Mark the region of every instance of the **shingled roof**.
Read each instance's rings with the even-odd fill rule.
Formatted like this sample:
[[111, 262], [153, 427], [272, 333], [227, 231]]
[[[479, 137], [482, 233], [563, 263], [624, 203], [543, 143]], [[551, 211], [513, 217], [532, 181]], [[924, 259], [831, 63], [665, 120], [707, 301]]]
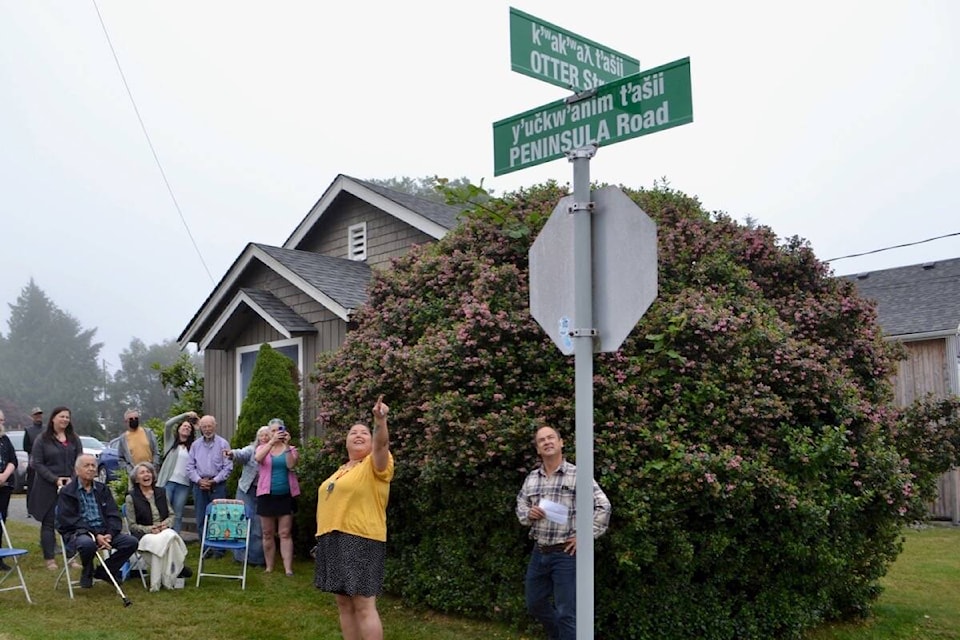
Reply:
[[900, 337], [921, 334], [956, 334], [960, 328], [960, 258], [951, 259], [844, 276], [855, 284], [861, 295], [876, 302], [880, 325], [886, 335]]
[[253, 288], [241, 288], [240, 291], [247, 295], [253, 303], [257, 305], [266, 313], [283, 327], [289, 333], [316, 333], [316, 328], [270, 292]]
[[448, 229], [452, 228], [456, 225], [458, 216], [462, 213], [462, 209], [389, 188], [369, 181], [351, 178], [375, 192], [406, 208], [413, 210], [434, 222]]
[[347, 259], [328, 256], [306, 251], [287, 249], [257, 243], [252, 243], [291, 271], [347, 309], [356, 309], [366, 301], [366, 289], [371, 277], [371, 269], [366, 263]]

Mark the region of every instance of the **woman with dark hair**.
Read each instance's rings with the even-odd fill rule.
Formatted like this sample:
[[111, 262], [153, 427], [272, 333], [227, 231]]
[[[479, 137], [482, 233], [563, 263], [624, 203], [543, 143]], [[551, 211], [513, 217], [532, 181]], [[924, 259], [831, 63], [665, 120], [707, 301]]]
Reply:
[[322, 483], [318, 490], [317, 521], [317, 540], [314, 584], [320, 590], [335, 594], [343, 637], [347, 639], [383, 640], [383, 628], [376, 606], [376, 598], [383, 590], [387, 531], [386, 514], [390, 485], [394, 475], [394, 459], [390, 452], [387, 424], [388, 407], [380, 395], [373, 408], [374, 430], [363, 424], [354, 424], [347, 433], [346, 444], [348, 461]]
[[171, 505], [174, 515], [173, 528], [178, 534], [181, 530], [184, 509], [191, 489], [191, 483], [186, 471], [190, 448], [195, 438], [195, 430], [198, 419], [197, 414], [191, 411], [171, 418], [165, 424], [163, 447], [164, 451], [156, 486], [165, 490], [167, 504]]
[[54, 532], [55, 508], [59, 489], [68, 483], [75, 474], [75, 461], [82, 452], [82, 445], [72, 425], [70, 409], [61, 405], [52, 411], [48, 424], [41, 436], [33, 445], [31, 453], [31, 460], [35, 473], [34, 485], [31, 490], [30, 515], [41, 523], [40, 544], [47, 568], [51, 570], [59, 569], [55, 558], [55, 541]]

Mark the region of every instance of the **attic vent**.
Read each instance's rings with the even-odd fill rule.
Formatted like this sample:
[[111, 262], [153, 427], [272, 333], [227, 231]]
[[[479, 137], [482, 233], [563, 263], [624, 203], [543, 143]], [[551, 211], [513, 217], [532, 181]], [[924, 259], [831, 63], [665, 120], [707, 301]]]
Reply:
[[922, 264], [922, 269], [927, 270], [929, 270], [935, 268], [936, 264], [935, 262], [928, 262]]
[[348, 229], [348, 258], [357, 261], [361, 261], [367, 259], [367, 245], [366, 222], [351, 225]]

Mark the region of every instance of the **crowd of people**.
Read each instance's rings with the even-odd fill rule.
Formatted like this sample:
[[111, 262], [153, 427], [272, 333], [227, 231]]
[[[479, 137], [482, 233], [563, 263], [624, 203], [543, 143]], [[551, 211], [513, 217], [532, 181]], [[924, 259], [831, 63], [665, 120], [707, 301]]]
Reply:
[[[155, 434], [141, 425], [139, 411], [131, 409], [124, 414], [126, 430], [119, 442], [119, 457], [128, 472], [129, 486], [121, 513], [110, 489], [96, 480], [97, 460], [84, 452], [67, 407], [55, 407], [45, 427], [41, 408], [32, 410], [33, 424], [25, 431], [24, 448], [29, 455], [27, 509], [40, 524], [40, 546], [48, 569], [57, 570], [55, 531], [59, 533], [69, 555], [79, 558], [80, 588], [91, 588], [95, 580], [120, 575], [120, 569], [136, 551], [151, 558], [151, 590], [175, 586], [177, 578], [189, 576], [182, 533], [184, 508], [192, 491], [198, 532], [203, 532], [206, 505], [226, 496], [226, 482], [236, 464], [241, 470], [236, 495], [256, 517], [251, 522], [246, 562], [274, 572], [278, 539], [284, 575], [293, 576], [294, 545], [292, 531], [300, 489], [296, 471], [300, 456], [283, 421], [278, 418], [259, 428], [251, 444], [233, 449], [218, 432], [215, 416], [187, 412], [166, 420], [161, 452]], [[345, 436], [346, 461], [319, 485], [317, 493], [314, 583], [318, 589], [334, 595], [345, 640], [383, 640], [383, 627], [376, 604], [384, 583], [387, 533], [386, 511], [394, 469], [387, 422], [389, 408], [380, 395], [372, 406], [373, 428], [360, 422], [351, 426]], [[576, 635], [576, 467], [563, 458], [563, 439], [554, 427], [542, 426], [533, 439], [541, 464], [527, 475], [516, 499], [516, 517], [528, 529], [533, 546], [525, 578], [526, 605], [551, 639], [572, 640]], [[17, 462], [13, 448], [3, 429], [4, 417], [0, 411], [0, 520], [6, 517]], [[603, 535], [608, 525], [612, 506], [598, 484], [593, 482], [593, 536]], [[107, 549], [111, 554], [97, 567], [94, 554]]]

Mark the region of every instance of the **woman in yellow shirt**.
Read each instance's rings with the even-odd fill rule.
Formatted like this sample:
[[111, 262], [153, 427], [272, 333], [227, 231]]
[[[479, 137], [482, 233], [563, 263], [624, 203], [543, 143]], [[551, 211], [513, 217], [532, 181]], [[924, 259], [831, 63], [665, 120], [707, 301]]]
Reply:
[[386, 509], [389, 497], [389, 485], [394, 473], [394, 461], [389, 449], [389, 437], [386, 417], [389, 409], [380, 395], [373, 408], [374, 430], [363, 424], [354, 424], [349, 431], [345, 440], [349, 460], [318, 487], [315, 586], [323, 591], [335, 593], [344, 640], [383, 640], [383, 631], [376, 605], [376, 596], [382, 592], [386, 543]]

